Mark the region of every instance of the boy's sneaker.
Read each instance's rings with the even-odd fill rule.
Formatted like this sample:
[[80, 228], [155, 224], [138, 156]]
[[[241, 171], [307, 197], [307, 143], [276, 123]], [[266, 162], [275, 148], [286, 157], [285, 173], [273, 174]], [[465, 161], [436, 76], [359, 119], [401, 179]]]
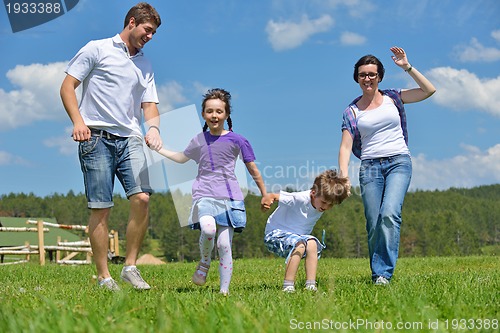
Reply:
[[290, 293], [294, 293], [295, 291], [295, 287], [293, 286], [287, 286], [283, 288], [283, 292]]
[[317, 289], [316, 285], [310, 284], [311, 285], [306, 285], [305, 290], [311, 291], [313, 292], [317, 292]]
[[379, 285], [384, 286], [389, 285], [389, 283], [390, 283], [388, 279], [382, 276], [379, 276], [374, 282], [375, 285]]
[[135, 289], [140, 290], [148, 290], [151, 288], [149, 284], [145, 282], [141, 275], [139, 271], [136, 267], [132, 267], [127, 269], [125, 266], [122, 270], [121, 275], [122, 280], [132, 285]]
[[98, 283], [99, 287], [102, 288], [106, 289], [110, 291], [118, 291], [121, 289], [113, 278], [109, 277], [109, 278], [104, 279]]

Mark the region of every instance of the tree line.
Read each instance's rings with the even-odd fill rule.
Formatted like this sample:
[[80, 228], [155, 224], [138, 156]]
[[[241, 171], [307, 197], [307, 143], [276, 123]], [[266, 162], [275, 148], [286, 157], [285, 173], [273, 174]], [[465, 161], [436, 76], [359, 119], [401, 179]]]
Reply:
[[[417, 191], [408, 193], [404, 202], [401, 232], [400, 256], [431, 256], [500, 255], [500, 184], [467, 189], [452, 188], [444, 191]], [[320, 239], [324, 229], [326, 248], [323, 253], [324, 257], [350, 258], [364, 257], [368, 254], [363, 204], [358, 189], [353, 189], [353, 195], [341, 204], [325, 212], [312, 233]], [[198, 238], [200, 232], [180, 225], [170, 192], [154, 193], [150, 200], [150, 221], [148, 233], [142, 249], [143, 254], [149, 252], [152, 246], [152, 240], [157, 240], [166, 261], [190, 261], [199, 259]], [[87, 224], [89, 215], [84, 194], [76, 194], [71, 191], [65, 195], [57, 194], [39, 198], [33, 194], [10, 194], [0, 196], [0, 216], [23, 217], [47, 217], [55, 218], [59, 224]], [[241, 234], [235, 234], [233, 241], [233, 256], [237, 258], [264, 257], [273, 255], [266, 250], [263, 242], [264, 231], [267, 218], [277, 205], [267, 212], [260, 211], [260, 197], [250, 193], [245, 199], [247, 211], [247, 226]], [[128, 200], [116, 194], [109, 224], [110, 229], [117, 230], [124, 241], [129, 210]]]

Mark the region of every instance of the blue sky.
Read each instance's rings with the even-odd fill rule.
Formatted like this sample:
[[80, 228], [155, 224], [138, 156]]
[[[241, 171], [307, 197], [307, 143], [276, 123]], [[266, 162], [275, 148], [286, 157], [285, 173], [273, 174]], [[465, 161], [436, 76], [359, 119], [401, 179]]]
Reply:
[[[433, 190], [500, 183], [500, 3], [496, 0], [462, 1], [457, 0], [427, 1], [303, 0], [259, 0], [255, 1], [203, 0], [183, 1], [155, 0], [150, 2], [159, 11], [163, 22], [153, 40], [143, 49], [154, 65], [162, 113], [195, 104], [198, 109], [204, 92], [210, 87], [223, 87], [232, 93], [234, 131], [244, 135], [252, 144], [269, 190], [275, 191], [288, 185], [297, 189], [307, 188], [315, 174], [337, 165], [342, 110], [361, 92], [352, 78], [353, 65], [361, 56], [370, 53], [379, 57], [387, 69], [381, 88], [407, 88], [416, 86], [404, 72], [393, 64], [389, 47], [396, 45], [404, 48], [412, 65], [426, 75], [437, 88], [436, 94], [424, 102], [408, 105], [409, 137], [414, 169], [411, 189]], [[111, 37], [122, 30], [125, 13], [136, 1], [114, 0], [80, 0], [75, 8], [55, 20], [18, 33], [12, 33], [5, 8], [0, 8], [0, 37], [3, 51], [0, 66], [0, 194], [27, 193], [44, 196], [56, 193], [83, 192], [83, 181], [77, 156], [77, 146], [70, 137], [72, 125], [60, 102], [59, 92], [66, 64], [88, 40]], [[184, 145], [173, 133], [161, 132], [167, 146]], [[358, 160], [352, 155], [351, 179], [356, 185]], [[185, 123], [168, 125], [182, 130]], [[122, 193], [117, 182], [116, 193]]]

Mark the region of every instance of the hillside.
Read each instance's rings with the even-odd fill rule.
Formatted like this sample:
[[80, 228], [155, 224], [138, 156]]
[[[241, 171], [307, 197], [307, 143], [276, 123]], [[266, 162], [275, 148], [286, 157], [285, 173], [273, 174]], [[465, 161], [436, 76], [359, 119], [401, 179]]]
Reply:
[[[427, 256], [500, 254], [500, 184], [467, 189], [451, 189], [444, 191], [418, 191], [408, 193], [404, 204], [400, 251], [400, 256]], [[324, 213], [313, 233], [319, 237], [323, 228], [326, 232], [326, 243], [327, 247], [323, 253], [324, 257], [367, 257], [366, 235], [363, 205], [358, 194], [360, 190], [354, 189], [354, 195], [343, 203]], [[152, 243], [158, 244], [167, 261], [198, 260], [198, 232], [185, 227], [181, 228], [170, 193], [157, 193], [151, 197], [150, 218], [150, 228], [143, 247], [143, 253], [149, 252]], [[0, 210], [4, 215], [19, 216], [51, 216], [60, 224], [87, 224], [89, 211], [86, 207], [84, 194], [76, 195], [71, 192], [66, 195], [58, 194], [41, 198], [32, 195], [20, 194], [8, 194], [0, 197]], [[248, 195], [245, 200], [247, 208], [247, 227], [243, 233], [235, 235], [233, 245], [234, 257], [263, 257], [272, 256], [263, 246], [263, 234], [267, 217], [273, 210], [264, 213], [260, 209], [260, 196]], [[125, 235], [128, 212], [128, 200], [116, 195], [114, 199], [115, 204], [110, 219], [110, 228], [118, 231], [121, 235]]]

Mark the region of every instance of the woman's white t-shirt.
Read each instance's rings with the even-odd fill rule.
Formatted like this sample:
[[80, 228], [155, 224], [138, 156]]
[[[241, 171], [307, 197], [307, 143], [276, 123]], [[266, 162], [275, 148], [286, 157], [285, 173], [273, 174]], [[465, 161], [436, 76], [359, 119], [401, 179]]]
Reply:
[[377, 108], [366, 111], [361, 111], [355, 106], [353, 107], [357, 120], [357, 126], [361, 136], [361, 160], [378, 158], [392, 156], [400, 154], [410, 154], [404, 138], [401, 123], [401, 119], [399, 115], [398, 110], [393, 101], [390, 97], [384, 95], [382, 104]]

